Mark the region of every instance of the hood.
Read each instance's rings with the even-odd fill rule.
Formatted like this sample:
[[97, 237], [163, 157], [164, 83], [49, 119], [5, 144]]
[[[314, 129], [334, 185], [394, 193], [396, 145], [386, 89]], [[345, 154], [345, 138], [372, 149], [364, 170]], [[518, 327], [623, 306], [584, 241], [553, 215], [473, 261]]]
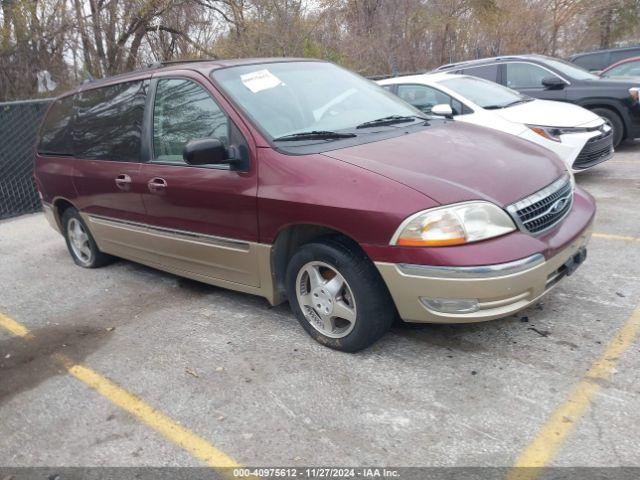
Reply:
[[487, 200], [504, 207], [545, 187], [561, 176], [566, 170], [561, 160], [552, 152], [531, 142], [487, 128], [456, 122], [433, 121], [431, 126], [423, 130], [389, 139], [327, 152], [323, 155], [349, 163], [379, 174], [408, 186], [424, 194], [440, 204], [447, 204], [470, 200]]
[[602, 76], [600, 81], [609, 81], [613, 80], [618, 82], [622, 81], [626, 84], [633, 84], [630, 86], [640, 86], [640, 75], [628, 75], [626, 76], [616, 76], [610, 77]]
[[598, 125], [604, 122], [599, 116], [584, 108], [573, 104], [562, 102], [538, 99], [499, 110], [494, 110], [494, 113], [509, 121], [523, 124], [558, 127], [577, 127], [589, 124], [594, 124]]
[[593, 84], [594, 86], [601, 87], [622, 88], [626, 89], [634, 87], [640, 87], [640, 77], [600, 77], [596, 79], [583, 80], [584, 82]]

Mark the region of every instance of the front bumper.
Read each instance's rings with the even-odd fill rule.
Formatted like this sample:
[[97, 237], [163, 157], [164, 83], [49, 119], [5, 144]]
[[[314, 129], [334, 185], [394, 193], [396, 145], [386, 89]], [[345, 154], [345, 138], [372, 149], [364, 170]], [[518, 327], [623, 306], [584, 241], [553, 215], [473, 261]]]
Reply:
[[[586, 247], [592, 232], [592, 224], [564, 249], [546, 261], [542, 255], [534, 255], [516, 262], [478, 267], [437, 267], [379, 262], [375, 262], [389, 290], [402, 319], [409, 322], [444, 323], [466, 323], [490, 320], [510, 315], [529, 306], [553, 287], [562, 278], [573, 271], [581, 262], [586, 254]], [[451, 300], [476, 300], [477, 310], [467, 313], [447, 313], [427, 307], [422, 299], [434, 299], [441, 303]]]
[[[566, 133], [560, 136], [561, 141], [557, 142], [545, 139], [532, 131], [528, 129], [519, 136], [540, 145], [541, 145], [557, 154], [573, 173], [579, 173], [589, 169], [612, 158], [614, 154], [613, 145], [613, 134], [605, 135], [599, 130], [588, 131], [584, 132]], [[583, 127], [596, 127], [601, 126], [598, 124], [590, 124]]]

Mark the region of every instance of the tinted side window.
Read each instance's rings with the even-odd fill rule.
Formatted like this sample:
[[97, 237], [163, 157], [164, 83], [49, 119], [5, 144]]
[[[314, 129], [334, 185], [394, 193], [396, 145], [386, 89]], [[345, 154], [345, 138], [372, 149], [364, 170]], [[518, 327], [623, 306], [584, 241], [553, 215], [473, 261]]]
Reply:
[[204, 88], [193, 81], [182, 79], [163, 79], [158, 81], [154, 105], [153, 126], [153, 136], [154, 158], [163, 162], [184, 163], [182, 155], [184, 145], [191, 140], [215, 137], [219, 138], [225, 146], [229, 146], [229, 122], [226, 115]]
[[465, 74], [474, 76], [495, 82], [499, 81], [498, 80], [498, 72], [499, 64], [494, 64], [490, 65], [487, 65], [469, 68], [465, 68], [463, 72]]
[[38, 152], [42, 154], [57, 155], [71, 155], [72, 152], [68, 134], [68, 129], [73, 113], [73, 97], [69, 96], [55, 101], [48, 111], [43, 123], [41, 130], [41, 135], [38, 147]]
[[514, 89], [525, 88], [542, 88], [542, 80], [547, 77], [554, 75], [545, 69], [535, 65], [523, 63], [506, 63], [506, 70], [507, 86]]
[[607, 52], [603, 53], [597, 53], [578, 56], [571, 61], [577, 65], [587, 70], [591, 71], [600, 70], [611, 64], [609, 62], [610, 54]]
[[633, 57], [639, 55], [640, 55], [640, 49], [631, 49], [625, 50], [615, 52], [611, 52], [609, 60], [610, 64], [618, 63], [618, 61]]
[[397, 95], [405, 101], [417, 108], [426, 113], [430, 113], [432, 108], [436, 105], [441, 104], [451, 104], [451, 97], [433, 88], [422, 85], [398, 85]]
[[77, 158], [135, 162], [140, 160], [141, 134], [146, 94], [149, 81], [137, 81], [124, 83], [106, 87], [85, 91], [76, 96], [76, 117], [73, 123], [72, 134], [74, 153]]

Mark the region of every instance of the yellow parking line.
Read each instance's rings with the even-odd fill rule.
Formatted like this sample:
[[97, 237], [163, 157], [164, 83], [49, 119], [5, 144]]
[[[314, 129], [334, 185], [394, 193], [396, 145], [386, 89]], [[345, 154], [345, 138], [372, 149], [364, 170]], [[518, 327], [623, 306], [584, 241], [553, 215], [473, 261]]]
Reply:
[[640, 306], [638, 306], [608, 345], [602, 354], [591, 366], [582, 379], [573, 389], [567, 400], [557, 408], [533, 440], [515, 462], [515, 466], [506, 477], [510, 480], [532, 480], [538, 478], [544, 468], [553, 460], [568, 437], [586, 412], [601, 387], [599, 381], [607, 379], [611, 376], [620, 358], [633, 342], [640, 330]]
[[595, 238], [600, 238], [612, 240], [629, 241], [640, 241], [640, 238], [636, 237], [628, 236], [615, 235], [611, 234], [601, 233], [596, 232], [591, 235]]
[[[239, 467], [237, 462], [201, 437], [176, 422], [139, 398], [98, 373], [83, 365], [77, 363], [65, 355], [53, 353], [52, 358], [61, 365], [74, 377], [113, 403], [153, 429], [206, 464], [216, 469], [224, 469], [219, 472], [227, 478], [233, 478], [230, 468]], [[0, 313], [0, 326], [12, 334], [31, 342], [35, 338], [28, 329], [13, 319]]]

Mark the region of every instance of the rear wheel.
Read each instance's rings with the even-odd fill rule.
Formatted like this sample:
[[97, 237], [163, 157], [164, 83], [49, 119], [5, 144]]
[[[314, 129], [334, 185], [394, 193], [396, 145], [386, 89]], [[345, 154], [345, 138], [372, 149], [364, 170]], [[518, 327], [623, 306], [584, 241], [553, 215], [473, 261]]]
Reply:
[[613, 142], [614, 148], [617, 148], [624, 138], [624, 125], [622, 120], [619, 115], [615, 112], [609, 109], [603, 108], [596, 108], [591, 111], [596, 114], [600, 116], [612, 127], [613, 131]]
[[349, 352], [356, 352], [371, 345], [388, 331], [396, 316], [396, 311], [388, 291], [375, 267], [364, 253], [348, 242], [335, 238], [328, 238], [301, 247], [291, 259], [288, 266], [286, 279], [287, 293], [291, 307], [301, 325], [316, 341], [331, 348]]
[[65, 239], [70, 254], [75, 263], [80, 266], [86, 268], [95, 268], [103, 266], [112, 262], [114, 258], [100, 251], [78, 211], [73, 208], [69, 208], [64, 211], [62, 218], [62, 222]]

